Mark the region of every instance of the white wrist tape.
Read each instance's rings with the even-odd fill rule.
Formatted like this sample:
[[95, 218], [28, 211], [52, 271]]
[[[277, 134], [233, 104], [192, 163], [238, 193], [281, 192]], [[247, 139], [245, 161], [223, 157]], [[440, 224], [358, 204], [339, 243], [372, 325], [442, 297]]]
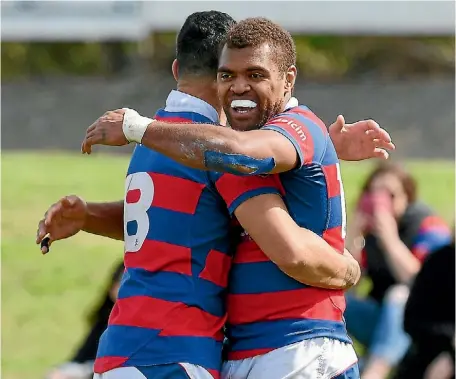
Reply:
[[128, 141], [131, 142], [141, 143], [142, 139], [149, 124], [156, 120], [141, 116], [137, 111], [127, 108], [123, 108], [125, 111], [122, 128], [125, 136]]

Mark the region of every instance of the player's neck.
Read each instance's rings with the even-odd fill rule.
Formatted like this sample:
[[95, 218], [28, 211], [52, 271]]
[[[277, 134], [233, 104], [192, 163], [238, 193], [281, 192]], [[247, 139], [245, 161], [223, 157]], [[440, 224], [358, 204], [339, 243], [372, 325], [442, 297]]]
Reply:
[[284, 100], [283, 107], [282, 111], [285, 111], [285, 109], [288, 103], [292, 97], [292, 93], [291, 92], [286, 94]]
[[199, 78], [199, 80], [192, 79], [180, 78], [177, 84], [177, 90], [200, 99], [206, 102], [215, 108], [220, 117], [222, 111], [222, 107], [219, 101], [216, 86], [216, 82], [213, 80], [208, 80], [203, 78]]

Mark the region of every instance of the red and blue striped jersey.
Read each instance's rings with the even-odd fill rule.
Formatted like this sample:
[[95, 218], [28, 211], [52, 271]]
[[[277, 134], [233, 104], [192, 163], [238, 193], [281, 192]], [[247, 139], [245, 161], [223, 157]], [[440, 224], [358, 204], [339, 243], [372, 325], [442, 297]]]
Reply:
[[430, 215], [425, 217], [420, 224], [418, 232], [413, 240], [412, 253], [422, 262], [427, 258], [428, 254], [433, 252], [451, 242], [451, 232], [447, 224], [439, 217], [434, 215]]
[[[347, 334], [343, 317], [345, 306], [344, 292], [340, 290], [329, 290], [303, 285], [285, 274], [272, 262], [268, 259], [251, 238], [244, 233], [243, 239], [235, 254], [229, 282], [227, 335], [229, 340], [228, 359], [242, 359], [265, 353], [277, 348], [310, 338], [327, 337], [347, 342], [351, 342]], [[299, 106], [290, 109], [270, 120], [262, 129], [279, 132], [292, 142], [298, 154], [300, 163], [294, 170], [274, 176], [282, 190], [283, 197], [290, 214], [298, 225], [314, 232], [323, 238], [339, 252], [343, 254], [345, 233], [345, 205], [338, 158], [324, 123], [313, 114], [307, 107]]]
[[[125, 253], [124, 260], [125, 268], [116, 303], [110, 317], [108, 327], [101, 338], [94, 371], [99, 374], [120, 366], [144, 366], [173, 363], [189, 363], [205, 367], [214, 377], [218, 377], [221, 364], [222, 329], [226, 321], [225, 298], [229, 271], [231, 266], [233, 241], [230, 226], [232, 222], [228, 209], [239, 201], [263, 193], [279, 193], [273, 181], [266, 178], [253, 180], [247, 185], [236, 185], [236, 176], [210, 173], [186, 167], [142, 145], [137, 145], [132, 156], [126, 179], [124, 211]], [[217, 123], [218, 115], [210, 105], [197, 98], [174, 90], [168, 98], [165, 109], [157, 112], [155, 118], [177, 122]]]

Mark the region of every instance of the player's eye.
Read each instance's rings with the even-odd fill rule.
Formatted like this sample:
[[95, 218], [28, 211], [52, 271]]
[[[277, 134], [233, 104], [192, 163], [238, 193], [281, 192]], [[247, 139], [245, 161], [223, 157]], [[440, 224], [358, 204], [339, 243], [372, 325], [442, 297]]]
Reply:
[[228, 80], [233, 76], [227, 73], [219, 73], [219, 78], [224, 81], [227, 80]]
[[251, 76], [252, 79], [261, 79], [265, 76], [263, 74], [259, 73], [252, 73]]

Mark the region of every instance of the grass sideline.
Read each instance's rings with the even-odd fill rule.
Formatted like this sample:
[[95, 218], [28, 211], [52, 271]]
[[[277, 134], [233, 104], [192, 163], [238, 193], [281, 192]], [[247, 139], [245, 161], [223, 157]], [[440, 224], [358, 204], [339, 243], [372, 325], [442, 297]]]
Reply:
[[[128, 156], [102, 155], [83, 156], [59, 152], [13, 153], [2, 153], [2, 326], [2, 378], [7, 379], [41, 379], [48, 368], [68, 358], [86, 328], [84, 317], [98, 299], [98, 294], [107, 281], [110, 270], [122, 256], [122, 243], [82, 233], [69, 240], [56, 243], [49, 254], [43, 257], [34, 243], [37, 223], [49, 205], [63, 195], [74, 193], [94, 201], [119, 200], [123, 195], [125, 174], [128, 163]], [[453, 162], [409, 162], [408, 166], [419, 182], [419, 193], [421, 198], [436, 209], [449, 223], [453, 223], [454, 215], [455, 172]], [[348, 209], [350, 210], [358, 193], [358, 188], [368, 172], [371, 163], [351, 163], [343, 165], [342, 170]]]

